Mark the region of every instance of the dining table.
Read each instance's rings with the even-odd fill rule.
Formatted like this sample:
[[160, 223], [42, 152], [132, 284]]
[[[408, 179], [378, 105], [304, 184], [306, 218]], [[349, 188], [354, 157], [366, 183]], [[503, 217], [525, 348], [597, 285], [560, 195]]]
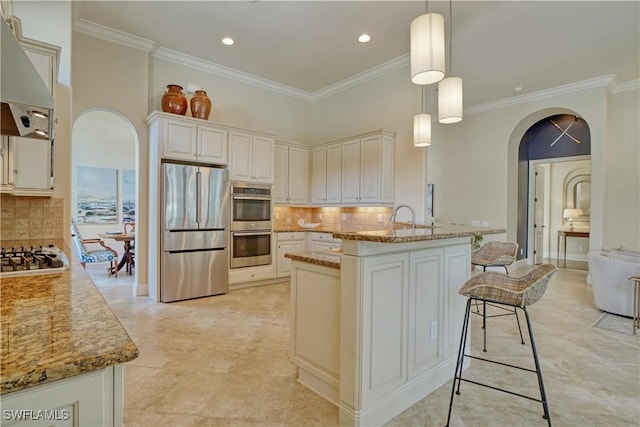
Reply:
[[115, 232], [107, 232], [103, 233], [98, 233], [98, 236], [104, 239], [109, 239], [124, 243], [124, 252], [119, 262], [117, 268], [119, 272], [123, 266], [127, 265], [127, 271], [130, 275], [132, 272], [132, 267], [129, 262], [130, 258], [129, 255], [132, 247], [132, 243], [135, 239], [135, 233]]

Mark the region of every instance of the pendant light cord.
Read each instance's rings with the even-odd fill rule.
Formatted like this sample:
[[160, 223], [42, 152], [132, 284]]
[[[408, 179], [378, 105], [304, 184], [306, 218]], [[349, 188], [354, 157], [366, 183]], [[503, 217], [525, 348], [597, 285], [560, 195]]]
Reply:
[[452, 0], [449, 0], [449, 18], [450, 22], [449, 41], [449, 71], [450, 75], [453, 75], [452, 61], [453, 55], [453, 51], [452, 36], [453, 32], [452, 19]]

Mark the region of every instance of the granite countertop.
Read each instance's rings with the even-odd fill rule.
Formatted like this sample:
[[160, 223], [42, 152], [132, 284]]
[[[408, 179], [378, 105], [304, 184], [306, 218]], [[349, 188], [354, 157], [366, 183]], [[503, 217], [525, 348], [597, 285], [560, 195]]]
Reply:
[[[10, 277], [0, 279], [0, 322], [2, 329], [2, 346], [0, 356], [0, 393], [7, 393], [96, 370], [135, 359], [139, 354], [138, 349], [104, 300], [102, 296], [80, 264], [74, 251], [61, 240], [52, 242], [65, 252], [70, 262], [70, 268], [59, 274]], [[37, 242], [21, 243], [30, 246], [42, 244]], [[11, 246], [10, 242], [1, 244]]]
[[419, 241], [443, 239], [466, 237], [471, 237], [477, 235], [499, 234], [506, 233], [506, 229], [452, 225], [442, 225], [444, 226], [410, 228], [394, 229], [387, 229], [363, 231], [343, 232], [334, 232], [332, 237], [344, 240], [364, 241], [382, 243], [401, 243]]
[[341, 269], [341, 248], [338, 248], [339, 250], [316, 251], [299, 253], [286, 253], [284, 257], [294, 260], [337, 269]]

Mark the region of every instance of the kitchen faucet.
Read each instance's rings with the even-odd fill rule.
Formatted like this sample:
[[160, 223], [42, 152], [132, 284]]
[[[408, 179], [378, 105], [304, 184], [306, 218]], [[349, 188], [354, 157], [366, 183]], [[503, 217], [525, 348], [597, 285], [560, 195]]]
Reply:
[[408, 208], [411, 212], [412, 217], [411, 222], [412, 228], [414, 231], [416, 226], [415, 221], [415, 210], [410, 205], [404, 204], [400, 204], [395, 207], [390, 217], [390, 220], [392, 228], [396, 218], [398, 210], [403, 207]]

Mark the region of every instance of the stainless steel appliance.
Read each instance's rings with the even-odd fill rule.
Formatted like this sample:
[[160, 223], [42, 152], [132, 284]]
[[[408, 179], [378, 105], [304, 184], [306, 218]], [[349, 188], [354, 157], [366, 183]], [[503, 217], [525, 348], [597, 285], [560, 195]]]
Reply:
[[272, 234], [271, 230], [266, 230], [262, 231], [231, 231], [231, 268], [236, 268], [265, 265], [269, 265], [272, 261], [271, 248], [271, 242]]
[[271, 216], [272, 210], [271, 185], [251, 183], [233, 182], [231, 186], [231, 251], [230, 268], [238, 268], [265, 265], [271, 264], [272, 260], [271, 248], [272, 228]]
[[228, 289], [228, 235], [229, 199], [228, 170], [220, 168], [184, 164], [162, 163], [162, 205], [164, 209], [161, 222], [162, 229], [160, 295], [161, 301], [168, 302], [226, 293]]
[[64, 252], [54, 245], [47, 245], [36, 247], [21, 247], [1, 248], [0, 255], [0, 277], [6, 277], [26, 275], [47, 274], [53, 274], [60, 273], [69, 268], [69, 262]]
[[271, 230], [272, 197], [271, 196], [271, 185], [250, 183], [234, 182], [231, 185], [232, 221], [231, 230], [235, 231], [246, 230]]
[[21, 136], [48, 140], [52, 138], [54, 100], [49, 90], [9, 27], [7, 22], [1, 22], [0, 27], [1, 35], [0, 39], [1, 43], [0, 102], [0, 133], [4, 135]]

